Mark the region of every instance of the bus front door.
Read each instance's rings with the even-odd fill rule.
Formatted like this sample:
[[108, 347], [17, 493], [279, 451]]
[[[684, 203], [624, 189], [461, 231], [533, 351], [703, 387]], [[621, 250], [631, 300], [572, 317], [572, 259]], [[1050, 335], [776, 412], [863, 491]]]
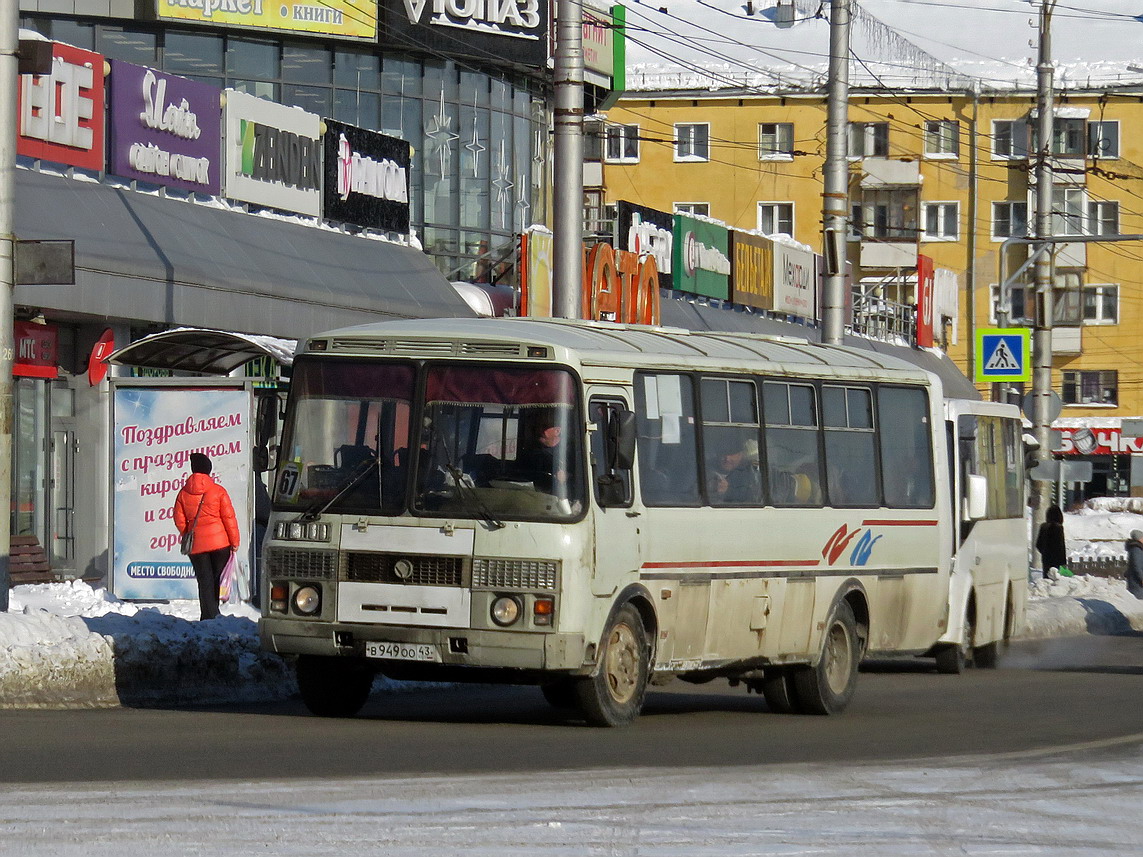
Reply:
[[638, 513], [633, 507], [632, 474], [629, 462], [616, 461], [616, 427], [625, 414], [630, 413], [630, 406], [622, 390], [594, 390], [589, 401], [590, 441], [590, 471], [594, 501], [592, 505], [594, 544], [592, 591], [596, 596], [608, 596], [616, 593], [626, 581], [637, 577], [641, 562], [641, 550]]

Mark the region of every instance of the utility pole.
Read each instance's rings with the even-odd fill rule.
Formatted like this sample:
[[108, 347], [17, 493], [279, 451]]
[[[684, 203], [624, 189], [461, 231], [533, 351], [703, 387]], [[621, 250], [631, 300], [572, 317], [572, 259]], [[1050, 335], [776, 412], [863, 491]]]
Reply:
[[11, 523], [11, 485], [12, 459], [14, 326], [13, 305], [15, 235], [15, 167], [17, 138], [18, 32], [19, 0], [0, 0], [0, 612], [7, 612], [9, 605], [9, 566]]
[[583, 177], [584, 64], [582, 46], [582, 0], [559, 0], [556, 4], [556, 44], [554, 54], [554, 101], [553, 182], [554, 186], [553, 223], [553, 315], [564, 318], [579, 318], [581, 314], [582, 275]]
[[830, 18], [830, 55], [827, 88], [827, 138], [823, 201], [823, 254], [827, 266], [823, 298], [823, 343], [840, 345], [844, 334], [846, 221], [850, 215], [848, 190], [849, 174], [847, 143], [848, 125], [850, 0], [832, 0]]
[[[1050, 241], [1052, 235], [1053, 171], [1052, 159], [1054, 123], [1053, 67], [1051, 61], [1050, 24], [1056, 0], [1042, 0], [1040, 8], [1037, 73], [1037, 111], [1036, 191], [1035, 195], [1036, 211], [1035, 234], [1038, 252], [1034, 266], [1035, 313], [1032, 337], [1032, 419], [1034, 435], [1039, 446], [1036, 455], [1037, 463], [1049, 461], [1051, 457], [1050, 426], [1050, 407], [1052, 387], [1052, 332], [1054, 308], [1052, 253], [1046, 252], [1042, 242]], [[1033, 481], [1033, 532], [1037, 532], [1051, 501], [1053, 482]]]

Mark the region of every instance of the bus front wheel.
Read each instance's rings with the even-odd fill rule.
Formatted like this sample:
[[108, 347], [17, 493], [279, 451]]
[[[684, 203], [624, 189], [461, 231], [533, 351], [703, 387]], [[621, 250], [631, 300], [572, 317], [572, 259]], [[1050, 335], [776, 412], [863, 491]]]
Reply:
[[311, 713], [325, 717], [352, 717], [362, 708], [369, 696], [374, 678], [373, 673], [356, 662], [347, 658], [300, 655], [297, 662], [296, 673], [299, 690], [304, 704]]
[[589, 724], [597, 726], [620, 726], [629, 724], [637, 717], [642, 707], [646, 692], [649, 672], [647, 635], [640, 616], [633, 606], [625, 605], [613, 617], [604, 635], [599, 656], [599, 667], [595, 675], [578, 679], [575, 685], [576, 700], [580, 711]]
[[797, 668], [793, 676], [798, 708], [802, 713], [825, 715], [839, 713], [846, 707], [855, 692], [861, 648], [855, 616], [848, 602], [839, 600], [827, 622], [822, 654], [815, 666]]

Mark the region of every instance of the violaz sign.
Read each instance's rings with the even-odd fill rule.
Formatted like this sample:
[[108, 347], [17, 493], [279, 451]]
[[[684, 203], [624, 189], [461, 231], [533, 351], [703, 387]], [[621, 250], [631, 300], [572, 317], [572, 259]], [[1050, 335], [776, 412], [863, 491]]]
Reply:
[[428, 48], [452, 55], [478, 56], [487, 59], [489, 55], [502, 56], [508, 63], [540, 67], [546, 63], [547, 0], [384, 0], [387, 17], [386, 37], [396, 43], [424, 50]]

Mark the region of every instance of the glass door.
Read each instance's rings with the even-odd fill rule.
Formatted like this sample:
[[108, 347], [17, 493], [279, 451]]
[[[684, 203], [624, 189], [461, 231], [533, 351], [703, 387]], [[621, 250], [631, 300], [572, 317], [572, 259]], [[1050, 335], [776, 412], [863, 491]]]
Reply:
[[54, 571], [69, 576], [75, 565], [74, 547], [75, 543], [74, 524], [75, 465], [78, 446], [74, 416], [74, 390], [60, 380], [51, 385], [51, 411], [50, 480], [48, 485], [47, 524], [50, 536], [46, 544], [51, 565]]

